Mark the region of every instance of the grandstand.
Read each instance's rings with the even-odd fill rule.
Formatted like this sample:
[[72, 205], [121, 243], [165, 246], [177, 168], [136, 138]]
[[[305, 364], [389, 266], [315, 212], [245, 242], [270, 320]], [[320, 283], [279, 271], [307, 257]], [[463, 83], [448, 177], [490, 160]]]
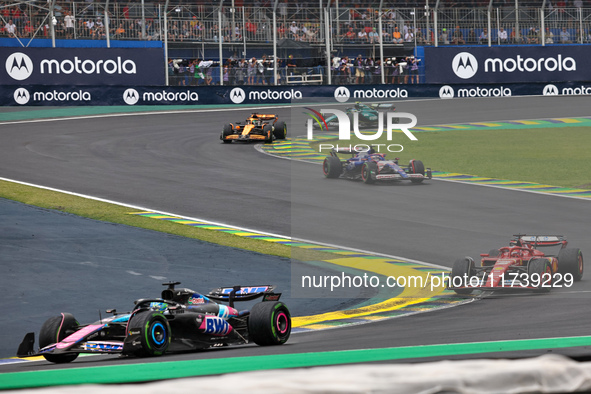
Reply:
[[[591, 7], [588, 0], [565, 1], [451, 0], [422, 1], [412, 0], [376, 0], [372, 1], [334, 0], [318, 0], [291, 2], [284, 0], [204, 0], [128, 1], [26, 1], [9, 0], [0, 3], [1, 46], [24, 47], [37, 46], [56, 47], [65, 46], [84, 47], [141, 46], [152, 40], [151, 46], [161, 44], [168, 59], [181, 59], [185, 62], [169, 63], [173, 78], [179, 66], [189, 68], [193, 61], [207, 61], [210, 68], [224, 63], [230, 70], [244, 58], [249, 62], [267, 55], [268, 65], [284, 70], [273, 83], [332, 83], [327, 68], [338, 74], [339, 63], [347, 57], [352, 60], [361, 54], [363, 59], [372, 59], [375, 74], [374, 83], [382, 80], [383, 67], [401, 63], [409, 56], [421, 57], [421, 48], [428, 46], [467, 45], [473, 46], [586, 44], [591, 42]], [[219, 71], [213, 72], [209, 83], [223, 83], [224, 77]], [[286, 61], [293, 55], [295, 68], [289, 68]], [[355, 83], [353, 66], [353, 71], [349, 82]]]

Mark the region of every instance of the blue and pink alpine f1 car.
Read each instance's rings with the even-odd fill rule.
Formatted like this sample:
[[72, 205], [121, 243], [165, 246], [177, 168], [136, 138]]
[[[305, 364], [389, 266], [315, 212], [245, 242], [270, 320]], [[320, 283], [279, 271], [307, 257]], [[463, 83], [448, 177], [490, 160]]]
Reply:
[[[41, 355], [51, 362], [66, 363], [75, 360], [80, 353], [120, 354], [126, 356], [159, 356], [167, 352], [190, 351], [225, 345], [238, 345], [253, 342], [259, 345], [281, 345], [287, 341], [291, 332], [291, 319], [289, 309], [279, 301], [281, 294], [274, 292], [275, 287], [271, 285], [246, 287], [217, 288], [205, 296], [187, 288], [174, 288], [179, 282], [169, 282], [159, 298], [136, 300], [134, 310], [120, 315], [114, 309], [106, 312], [114, 315], [87, 325], [80, 325], [71, 313], [63, 313], [47, 320], [40, 329], [38, 353], [34, 351], [35, 333], [27, 333], [17, 352], [18, 357]], [[234, 308], [234, 302], [254, 300], [260, 297], [263, 301], [253, 305], [252, 309], [239, 311]]]

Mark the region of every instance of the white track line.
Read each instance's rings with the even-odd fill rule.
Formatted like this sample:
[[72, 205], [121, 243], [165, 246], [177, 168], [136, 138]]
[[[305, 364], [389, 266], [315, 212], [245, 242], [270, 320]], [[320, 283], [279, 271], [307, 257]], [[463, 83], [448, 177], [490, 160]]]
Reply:
[[387, 254], [377, 253], [370, 251], [337, 245], [308, 240], [300, 238], [293, 238], [289, 236], [267, 232], [220, 222], [215, 222], [210, 220], [179, 215], [174, 213], [166, 212], [106, 199], [49, 187], [0, 177], [1, 180], [62, 193], [70, 195], [117, 205], [139, 210], [157, 213], [194, 221], [198, 221], [217, 226], [233, 228], [233, 229], [286, 239], [297, 242], [309, 243], [332, 248], [336, 248], [361, 253], [384, 257], [384, 258], [403, 260], [409, 262], [428, 266], [439, 269], [449, 270], [449, 267], [439, 265]]

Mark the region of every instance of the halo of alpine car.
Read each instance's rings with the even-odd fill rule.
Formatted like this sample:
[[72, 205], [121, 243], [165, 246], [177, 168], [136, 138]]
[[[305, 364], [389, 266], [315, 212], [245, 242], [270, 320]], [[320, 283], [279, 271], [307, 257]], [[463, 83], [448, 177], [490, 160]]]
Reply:
[[[17, 351], [17, 357], [40, 355], [52, 363], [67, 363], [73, 361], [82, 353], [107, 354], [119, 354], [123, 356], [159, 356], [165, 353], [193, 351], [212, 347], [247, 344], [253, 342], [261, 346], [282, 345], [289, 339], [291, 331], [291, 317], [288, 309], [279, 299], [282, 293], [274, 293], [275, 286], [268, 285], [247, 287], [239, 286], [217, 288], [205, 296], [188, 288], [175, 288], [180, 282], [163, 283], [168, 286], [161, 294], [161, 298], [136, 299], [133, 311], [120, 314], [115, 310], [107, 310], [113, 315], [91, 324], [80, 325], [70, 313], [63, 313], [47, 320], [41, 328], [39, 336], [39, 350], [34, 352], [35, 332], [27, 333]], [[262, 302], [255, 303], [250, 310], [238, 310], [234, 308], [234, 302], [255, 300], [262, 297]]]
[[[448, 288], [459, 294], [471, 294], [474, 290], [491, 291], [507, 291], [518, 292], [522, 291], [549, 292], [552, 288], [569, 287], [576, 281], [580, 281], [583, 277], [584, 269], [583, 254], [579, 248], [567, 248], [568, 243], [565, 237], [561, 235], [532, 235], [518, 234], [513, 236], [508, 246], [498, 248], [481, 255], [480, 266], [477, 266], [473, 258], [465, 257], [455, 261], [449, 279]], [[557, 253], [546, 253], [540, 248], [560, 247]]]
[[253, 113], [243, 122], [226, 123], [223, 127], [220, 137], [223, 143], [230, 143], [234, 141], [241, 142], [260, 142], [271, 143], [275, 140], [285, 139], [287, 134], [287, 127], [284, 121], [278, 121], [278, 116], [274, 114], [265, 114]]

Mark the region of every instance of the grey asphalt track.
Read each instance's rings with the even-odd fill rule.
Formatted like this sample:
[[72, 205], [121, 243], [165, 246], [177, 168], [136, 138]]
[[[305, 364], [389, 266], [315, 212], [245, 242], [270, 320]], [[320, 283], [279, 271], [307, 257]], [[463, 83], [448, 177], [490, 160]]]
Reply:
[[[0, 358], [15, 356], [18, 345], [26, 332], [39, 330], [45, 320], [62, 312], [72, 313], [83, 325], [99, 320], [99, 310], [105, 318], [105, 310], [114, 308], [121, 312], [131, 311], [135, 299], [160, 297], [163, 282], [180, 281], [184, 286], [204, 294], [221, 286], [274, 284], [294, 316], [326, 312], [353, 306], [366, 294], [359, 293], [348, 299], [335, 299], [292, 298], [290, 290], [291, 266], [298, 263], [286, 258], [276, 257], [137, 228], [92, 220], [52, 210], [43, 209], [0, 198], [0, 266], [2, 270], [0, 277], [0, 287], [3, 291], [3, 312], [0, 316]], [[326, 275], [336, 273], [328, 268], [306, 266], [306, 270], [315, 275]], [[240, 303], [236, 307], [248, 309], [252, 303]]]
[[[518, 232], [561, 233], [568, 236], [572, 246], [587, 250], [590, 236], [587, 223], [591, 205], [586, 201], [432, 180], [420, 186], [368, 187], [360, 183], [325, 180], [318, 165], [291, 162], [258, 154], [251, 146], [221, 144], [217, 138], [222, 122], [245, 118], [247, 111], [224, 111], [211, 113], [137, 116], [0, 126], [0, 176], [180, 214], [309, 239], [390, 254], [450, 266], [456, 258], [480, 253], [505, 244], [511, 234]], [[339, 330], [295, 335], [289, 346], [270, 349], [257, 348], [227, 349], [220, 357], [281, 352], [298, 352], [422, 344], [588, 335], [591, 318], [584, 312], [591, 289], [588, 276], [570, 289], [558, 290], [543, 296], [496, 297], [452, 309]], [[578, 116], [589, 115], [590, 97], [529, 97], [512, 98], [410, 101], [397, 103], [398, 111], [415, 113], [420, 125]], [[276, 110], [282, 118], [290, 115], [289, 109]], [[197, 357], [219, 357], [215, 351]]]

